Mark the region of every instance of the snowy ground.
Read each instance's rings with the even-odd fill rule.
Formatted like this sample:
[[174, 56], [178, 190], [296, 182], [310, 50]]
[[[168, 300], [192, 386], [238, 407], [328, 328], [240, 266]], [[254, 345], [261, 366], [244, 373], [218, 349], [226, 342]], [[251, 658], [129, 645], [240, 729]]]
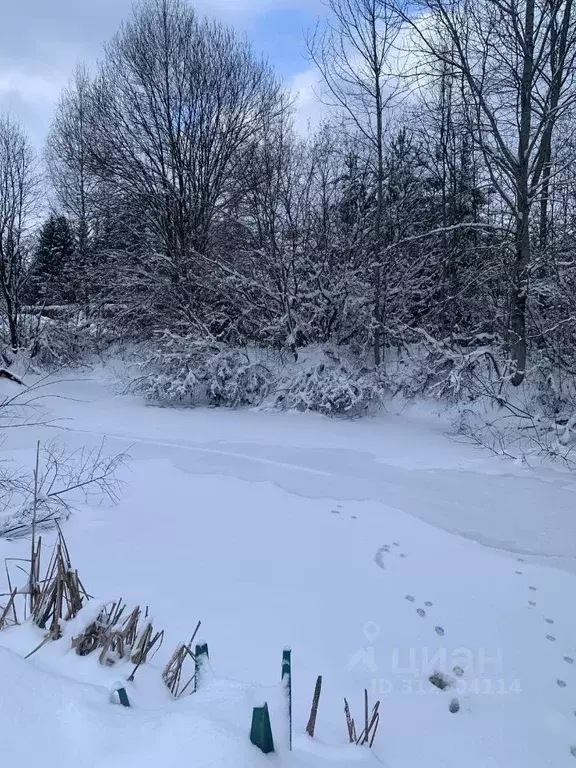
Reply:
[[[442, 421], [400, 413], [345, 423], [311, 415], [201, 409], [190, 411], [148, 408], [132, 396], [121, 396], [102, 372], [50, 387], [59, 397], [38, 403], [43, 414], [58, 420], [48, 427], [9, 431], [1, 454], [19, 464], [31, 464], [35, 440], [57, 437], [71, 447], [97, 445], [105, 435], [109, 452], [127, 451], [132, 457], [122, 475], [127, 484], [118, 507], [82, 508], [64, 527], [74, 563], [92, 594], [150, 606], [157, 626], [165, 628], [168, 637], [155, 662], [160, 667], [178, 641], [187, 638], [200, 618], [216, 679], [203, 692], [174, 704], [149, 669], [129, 690], [135, 706], [128, 711], [109, 703], [108, 686], [122, 674], [65, 651], [64, 642], [42, 649], [28, 661], [18, 659], [39, 643], [31, 628], [9, 630], [0, 635], [0, 670], [5, 694], [0, 703], [9, 759], [25, 766], [40, 758], [40, 739], [26, 740], [24, 725], [32, 720], [54, 749], [54, 766], [219, 766], [351, 764], [361, 759], [395, 768], [527, 768], [576, 766], [576, 614], [571, 609], [576, 583], [576, 478], [555, 469], [531, 469], [482, 454], [473, 447], [448, 440]], [[381, 725], [373, 752], [348, 746], [342, 702], [345, 695], [360, 719], [363, 688], [381, 700]], [[293, 649], [295, 751], [287, 755], [276, 701], [282, 647]], [[263, 757], [248, 741], [251, 707], [265, 698], [271, 703], [278, 756]], [[315, 742], [303, 736], [317, 674], [324, 680]], [[427, 681], [434, 670], [447, 672], [453, 687], [441, 692]], [[26, 542], [0, 542], [0, 557], [25, 554]], [[458, 713], [448, 711], [453, 697], [460, 701]]]

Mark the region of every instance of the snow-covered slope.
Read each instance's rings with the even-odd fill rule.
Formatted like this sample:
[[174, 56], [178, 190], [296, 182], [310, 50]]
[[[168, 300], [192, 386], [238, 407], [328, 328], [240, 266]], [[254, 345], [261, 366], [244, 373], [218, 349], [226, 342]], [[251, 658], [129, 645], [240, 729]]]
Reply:
[[[52, 416], [67, 419], [52, 426], [10, 432], [3, 447], [4, 456], [30, 464], [34, 440], [57, 436], [72, 447], [95, 444], [106, 434], [108, 451], [128, 450], [133, 458], [122, 474], [127, 486], [118, 507], [82, 508], [64, 527], [72, 558], [90, 592], [104, 599], [122, 597], [130, 604], [147, 603], [168, 639], [153, 663], [160, 668], [177, 642], [188, 637], [200, 618], [215, 678], [207, 690], [178, 703], [170, 702], [152, 668], [128, 689], [135, 706], [129, 711], [109, 702], [109, 686], [122, 670], [106, 670], [57, 646], [46, 647], [27, 661], [19, 660], [39, 642], [28, 627], [1, 633], [0, 676], [7, 694], [0, 699], [0, 712], [14, 761], [27, 766], [40, 754], [25, 735], [31, 717], [51, 745], [59, 766], [167, 765], [230, 766], [373, 760], [392, 768], [568, 768], [576, 763], [576, 616], [571, 609], [576, 580], [571, 571], [576, 553], [574, 480], [562, 473], [521, 467], [483, 456], [470, 447], [448, 441], [440, 423], [393, 415], [350, 423], [303, 415], [200, 410], [186, 411], [146, 408], [133, 398], [116, 396], [100, 379], [61, 383], [54, 390], [67, 397], [45, 403]], [[272, 725], [279, 748], [278, 756], [265, 758], [248, 741], [251, 705], [277, 696], [281, 651], [286, 644], [293, 648], [295, 751], [289, 756], [283, 745], [281, 716], [273, 708]], [[342, 701], [346, 695], [357, 718], [361, 718], [363, 688], [381, 701], [381, 723], [372, 753], [348, 745]], [[317, 674], [324, 679], [315, 743], [303, 736]], [[25, 553], [26, 542], [0, 542], [2, 557]], [[441, 691], [428, 681], [433, 671], [446, 673], [449, 688]], [[453, 699], [458, 699], [459, 712], [448, 710]]]
[[[213, 682], [206, 690], [176, 702], [169, 701], [164, 692], [158, 690], [155, 705], [141, 701], [133, 685], [131, 689], [133, 707], [126, 709], [120, 706], [108, 687], [100, 681], [92, 684], [74, 682], [61, 675], [45, 671], [4, 648], [0, 648], [0, 677], [2, 684], [0, 715], [4, 731], [3, 744], [3, 761], [10, 766], [45, 766], [49, 768], [156, 768], [160, 766], [182, 766], [190, 764], [220, 767], [256, 768], [269, 764], [264, 755], [252, 746], [246, 736], [244, 721], [250, 719], [251, 707], [261, 700], [257, 697], [271, 693], [251, 686], [226, 682]], [[279, 743], [277, 747], [283, 763], [294, 766], [309, 765], [309, 748], [291, 754]], [[357, 751], [347, 747], [337, 750], [339, 761], [357, 765]], [[105, 671], [92, 666], [91, 672], [95, 679], [106, 677]], [[312, 761], [325, 763], [321, 752]], [[363, 753], [364, 762], [369, 764], [371, 755]]]

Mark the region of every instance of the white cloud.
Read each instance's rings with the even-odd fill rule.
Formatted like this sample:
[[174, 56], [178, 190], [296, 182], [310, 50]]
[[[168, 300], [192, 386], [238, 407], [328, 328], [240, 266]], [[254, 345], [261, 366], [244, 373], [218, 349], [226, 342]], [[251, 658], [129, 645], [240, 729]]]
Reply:
[[51, 117], [62, 87], [64, 83], [61, 79], [34, 73], [29, 73], [15, 69], [1, 69], [0, 74], [0, 113], [8, 113], [20, 121], [29, 135], [34, 146], [40, 149], [49, 126]]
[[305, 0], [269, 0], [201, 0], [195, 4], [199, 8], [204, 12], [232, 14], [236, 15], [245, 16], [249, 14], [258, 14], [266, 11], [272, 9], [296, 7], [305, 5]]
[[24, 72], [16, 70], [2, 70], [0, 73], [0, 98], [5, 95], [17, 92], [26, 96], [26, 100], [33, 102], [38, 102], [53, 103], [58, 97], [60, 90], [60, 82], [38, 74], [28, 74]]
[[299, 134], [304, 135], [317, 128], [328, 112], [327, 108], [320, 100], [322, 85], [321, 79], [318, 71], [314, 66], [295, 75], [290, 84], [290, 88], [295, 100], [295, 128]]
[[[101, 54], [103, 42], [113, 35], [122, 19], [129, 15], [133, 0], [19, 0], [8, 5], [0, 29], [0, 111], [8, 111], [25, 126], [36, 146], [41, 147], [60, 93], [68, 81], [76, 65], [81, 61], [91, 65]], [[241, 29], [256, 25], [259, 17], [276, 10], [308, 10], [319, 0], [189, 0], [199, 13], [213, 15]], [[302, 114], [314, 114], [308, 105]]]

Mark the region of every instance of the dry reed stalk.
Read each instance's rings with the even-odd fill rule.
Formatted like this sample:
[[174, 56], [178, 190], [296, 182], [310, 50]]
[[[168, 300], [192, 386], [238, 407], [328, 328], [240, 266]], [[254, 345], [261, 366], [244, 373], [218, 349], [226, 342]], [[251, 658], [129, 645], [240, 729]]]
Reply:
[[163, 672], [162, 677], [171, 694], [176, 698], [182, 696], [192, 683], [195, 677], [195, 671], [184, 686], [181, 686], [181, 682], [184, 662], [189, 658], [195, 665], [196, 657], [192, 650], [193, 644], [201, 624], [199, 620], [189, 642], [178, 645]]
[[364, 727], [358, 736], [356, 735], [355, 722], [350, 713], [348, 702], [344, 698], [345, 706], [345, 713], [348, 732], [350, 743], [355, 743], [358, 745], [368, 744], [370, 748], [373, 745], [380, 719], [379, 709], [380, 701], [376, 701], [369, 715], [368, 692], [365, 688], [364, 695]]
[[[41, 555], [42, 551], [42, 538], [39, 536], [37, 544], [32, 546], [31, 551], [29, 586], [28, 602], [29, 604], [29, 616], [33, 615], [41, 592], [39, 584], [40, 580]], [[25, 619], [27, 617], [25, 609]]]
[[14, 604], [15, 598], [18, 593], [17, 589], [14, 589], [11, 594], [9, 600], [7, 604], [2, 611], [2, 613], [0, 616], [0, 631], [5, 628], [7, 616], [11, 608]]
[[[0, 607], [0, 630], [7, 625], [9, 613], [13, 613], [14, 623], [18, 623], [15, 603], [18, 595], [25, 595], [25, 609], [36, 626], [47, 631], [45, 638], [28, 656], [32, 655], [47, 642], [61, 638], [63, 623], [76, 617], [90, 598], [79, 577], [78, 571], [72, 568], [70, 554], [62, 532], [58, 526], [58, 537], [43, 577], [41, 576], [42, 538], [36, 538], [36, 530], [33, 524], [31, 552], [27, 570], [21, 569], [27, 574], [27, 586], [23, 591], [13, 587], [8, 566], [9, 557], [4, 561], [9, 588], [7, 605]], [[128, 657], [135, 666], [130, 677], [132, 681], [137, 670], [163, 643], [164, 630], [155, 632], [146, 607], [144, 613], [138, 605], [126, 616], [127, 606], [120, 600], [102, 608], [97, 617], [81, 634], [72, 639], [72, 646], [79, 655], [87, 655], [100, 648], [99, 659], [102, 664], [110, 665], [121, 659]], [[37, 482], [35, 478], [35, 509], [37, 502]]]
[[137, 670], [161, 646], [164, 636], [164, 630], [155, 632], [152, 623], [148, 618], [148, 608], [143, 612], [138, 605], [122, 620], [126, 612], [126, 606], [121, 599], [111, 605], [103, 607], [96, 620], [79, 635], [73, 639], [73, 645], [79, 655], [87, 655], [98, 648], [102, 649], [100, 653], [100, 662], [109, 665], [120, 659], [128, 657], [135, 666], [129, 678], [132, 681]]
[[[45, 578], [37, 580], [33, 587], [36, 594], [31, 601], [31, 617], [35, 624], [44, 630], [48, 625], [51, 638], [55, 640], [61, 636], [61, 629], [62, 623], [76, 617], [83, 606], [88, 596], [75, 571], [72, 569], [69, 552], [60, 530], [58, 539], [47, 568]], [[40, 561], [34, 556], [35, 563]]]
[[141, 610], [139, 606], [136, 606], [124, 622], [122, 633], [127, 646], [133, 646], [136, 640], [138, 633], [138, 628], [141, 614]]
[[148, 622], [138, 636], [132, 646], [131, 662], [138, 667], [147, 661], [149, 656], [157, 651], [163, 641], [164, 635], [164, 631], [159, 631], [153, 634], [153, 627], [151, 622]]
[[99, 660], [102, 665], [111, 666], [119, 659], [123, 659], [125, 652], [125, 641], [122, 633], [118, 631], [112, 631], [106, 638], [99, 656]]
[[32, 529], [31, 544], [30, 567], [29, 587], [30, 599], [30, 614], [34, 609], [34, 604], [38, 594], [39, 565], [40, 563], [39, 556], [40, 552], [36, 548], [36, 527], [38, 499], [39, 465], [40, 449], [40, 441], [37, 442], [35, 470], [34, 471], [34, 488]]
[[351, 717], [349, 705], [345, 697], [344, 700], [344, 708], [349, 738], [350, 743], [356, 743], [356, 736], [355, 725], [354, 721]]

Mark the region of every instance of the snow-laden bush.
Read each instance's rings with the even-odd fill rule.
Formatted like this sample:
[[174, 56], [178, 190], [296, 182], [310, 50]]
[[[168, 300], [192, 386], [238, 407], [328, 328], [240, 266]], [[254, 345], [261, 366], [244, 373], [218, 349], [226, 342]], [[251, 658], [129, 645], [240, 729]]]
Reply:
[[78, 366], [87, 361], [95, 350], [95, 342], [88, 325], [77, 325], [72, 322], [59, 321], [46, 319], [40, 326], [36, 335], [30, 346], [29, 354], [34, 365], [45, 370], [53, 370]]
[[152, 344], [147, 345], [141, 367], [144, 374], [131, 385], [133, 390], [143, 395], [147, 402], [159, 405], [192, 405], [197, 403], [202, 393], [201, 377], [202, 369], [202, 347], [195, 341], [166, 332]]
[[324, 415], [352, 417], [362, 415], [376, 399], [377, 394], [372, 380], [363, 373], [347, 367], [344, 363], [335, 360], [328, 362], [322, 362], [302, 371], [285, 382], [285, 388], [277, 398], [276, 403], [278, 407], [303, 411], [314, 411]]
[[208, 359], [205, 366], [204, 379], [209, 400], [213, 405], [240, 406], [252, 406], [261, 404], [270, 392], [271, 382], [271, 375], [269, 370], [261, 364], [250, 362], [245, 356], [233, 351], [229, 352], [223, 351]]
[[143, 365], [146, 374], [136, 382], [135, 388], [143, 394], [148, 402], [161, 405], [194, 405], [207, 404], [232, 407], [258, 405], [268, 396], [271, 386], [271, 374], [265, 366], [251, 361], [247, 355], [234, 350], [229, 350], [217, 343], [201, 341], [188, 337], [179, 337], [165, 333], [160, 339], [150, 346]]
[[517, 387], [512, 381], [514, 370], [503, 344], [484, 345], [485, 338], [478, 338], [475, 343], [462, 344], [443, 342], [427, 343], [421, 346], [413, 345], [409, 351], [381, 376], [381, 386], [410, 400], [426, 397], [435, 399], [449, 408], [454, 418], [454, 428], [457, 433], [499, 454], [527, 460], [536, 456], [563, 460], [576, 468], [576, 376], [570, 369], [562, 370], [552, 364], [544, 351], [533, 352], [528, 359], [526, 379]]
[[525, 381], [519, 386], [513, 386], [513, 370], [503, 341], [483, 333], [469, 338], [437, 340], [421, 331], [412, 337], [392, 365], [388, 365], [385, 374], [379, 375], [382, 388], [407, 399], [432, 398], [446, 405], [452, 414], [456, 433], [498, 454], [526, 460], [536, 456], [562, 460], [576, 467], [576, 376], [569, 370], [563, 371], [551, 362], [545, 350], [535, 351], [529, 357]]
[[197, 400], [197, 395], [201, 390], [200, 382], [192, 371], [182, 368], [173, 374], [167, 371], [160, 371], [146, 377], [142, 384], [142, 391], [147, 401], [154, 404], [167, 405], [193, 405]]
[[534, 457], [539, 457], [562, 461], [572, 468], [576, 468], [576, 390], [574, 378], [567, 375], [563, 383], [557, 375], [550, 381], [537, 366], [531, 365], [530, 376], [517, 388], [505, 379], [497, 384], [488, 382], [485, 386], [485, 396], [468, 405], [459, 404], [455, 427], [458, 433], [500, 455], [504, 455], [528, 461]]
[[468, 402], [488, 394], [486, 388], [494, 386], [497, 390], [507, 371], [506, 361], [500, 346], [496, 345], [493, 338], [480, 333], [477, 337], [458, 341], [454, 339], [443, 340], [435, 339], [425, 332], [409, 333], [405, 345], [393, 360], [388, 361], [384, 371], [380, 375], [381, 387], [394, 395], [400, 394], [410, 400], [424, 397], [431, 398], [449, 403]]
[[267, 405], [277, 408], [319, 412], [326, 415], [355, 416], [363, 414], [376, 398], [374, 379], [362, 371], [347, 365], [328, 350], [313, 350], [308, 357], [303, 356], [298, 363], [287, 363], [279, 353], [270, 365], [263, 363], [263, 354], [259, 350], [241, 351], [229, 348], [219, 343], [166, 333], [147, 348], [142, 365], [144, 375], [133, 384], [133, 389], [144, 395], [148, 402], [159, 405], [209, 405], [233, 407]]

